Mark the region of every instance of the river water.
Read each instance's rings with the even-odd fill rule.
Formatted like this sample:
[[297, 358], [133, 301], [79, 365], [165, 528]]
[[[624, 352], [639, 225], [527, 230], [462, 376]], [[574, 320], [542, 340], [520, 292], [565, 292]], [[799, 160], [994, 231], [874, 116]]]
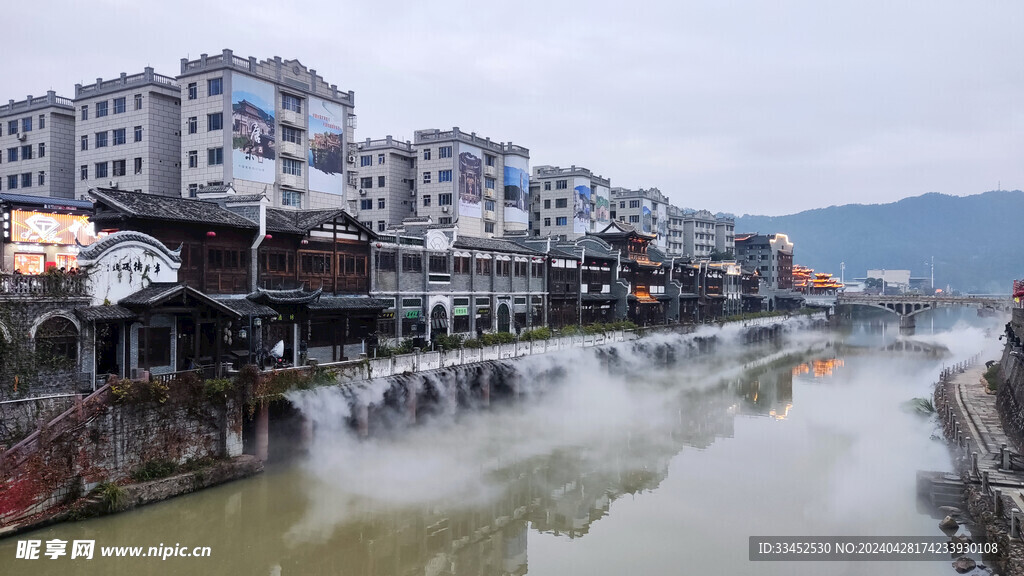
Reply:
[[[488, 411], [441, 414], [412, 428], [359, 441], [341, 421], [348, 409], [334, 389], [311, 392], [294, 399], [315, 421], [316, 438], [308, 455], [269, 466], [263, 475], [118, 515], [55, 526], [0, 542], [0, 574], [424, 575], [819, 574], [953, 574], [948, 562], [855, 563], [749, 562], [748, 539], [751, 535], [883, 535], [940, 536], [935, 517], [915, 499], [917, 470], [951, 470], [950, 456], [933, 419], [908, 409], [909, 400], [929, 396], [939, 368], [975, 354], [985, 345], [986, 323], [967, 314], [943, 313], [933, 322], [919, 318], [919, 335], [901, 339], [893, 324], [861, 323], [841, 332], [793, 331], [780, 343], [743, 347], [732, 343], [733, 333], [721, 333], [715, 353], [665, 369], [623, 347], [620, 371], [609, 375], [589, 350], [520, 360], [525, 382], [521, 402], [494, 404]], [[96, 540], [95, 558], [15, 560], [17, 540], [49, 540]], [[99, 558], [101, 546], [210, 546], [210, 558]], [[567, 368], [561, 378], [533, 378], [555, 366]], [[747, 371], [736, 367], [759, 357], [775, 360]], [[681, 344], [679, 337], [665, 337], [667, 344]]]

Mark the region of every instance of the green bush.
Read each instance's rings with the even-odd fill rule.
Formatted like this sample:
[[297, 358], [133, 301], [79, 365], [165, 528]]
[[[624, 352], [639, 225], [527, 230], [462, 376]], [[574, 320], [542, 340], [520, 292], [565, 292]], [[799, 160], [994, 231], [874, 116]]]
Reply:
[[482, 344], [488, 346], [498, 344], [514, 343], [516, 339], [513, 334], [505, 332], [498, 332], [496, 333], [484, 333], [481, 339]]
[[205, 394], [207, 398], [214, 399], [226, 399], [235, 389], [235, 381], [225, 378], [207, 379], [203, 384]]
[[119, 486], [111, 482], [106, 482], [97, 486], [97, 492], [108, 512], [116, 512], [122, 509], [126, 504], [126, 496], [124, 490]]
[[988, 389], [992, 391], [996, 391], [1000, 383], [999, 368], [999, 363], [994, 363], [986, 370], [983, 376], [987, 383]]
[[131, 478], [137, 482], [144, 482], [166, 477], [175, 473], [178, 469], [178, 465], [175, 461], [160, 459], [154, 459], [146, 462], [132, 471]]
[[463, 347], [466, 348], [477, 349], [482, 347], [480, 340], [476, 339], [466, 339], [463, 343]]
[[454, 350], [462, 347], [464, 342], [464, 336], [457, 334], [452, 335], [444, 334], [438, 334], [433, 337], [432, 342], [435, 348], [439, 347], [443, 347], [444, 350]]
[[551, 339], [552, 333], [548, 327], [542, 327], [531, 330], [526, 330], [520, 334], [520, 340], [524, 341], [547, 340]]

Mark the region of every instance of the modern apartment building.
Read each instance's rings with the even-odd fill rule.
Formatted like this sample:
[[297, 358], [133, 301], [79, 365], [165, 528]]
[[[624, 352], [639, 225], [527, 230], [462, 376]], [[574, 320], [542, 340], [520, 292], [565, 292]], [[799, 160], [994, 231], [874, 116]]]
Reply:
[[75, 132], [75, 163], [77, 170], [74, 193], [81, 198], [93, 187], [108, 187], [168, 196], [181, 196], [181, 90], [176, 80], [155, 73], [152, 67], [146, 67], [142, 73], [131, 75], [122, 73], [119, 78], [104, 81], [101, 77], [89, 85], [76, 84], [74, 106], [76, 115]]
[[530, 236], [549, 236], [561, 240], [573, 240], [586, 234], [604, 229], [610, 222], [610, 179], [595, 174], [586, 168], [573, 165], [568, 168], [544, 165], [534, 167], [530, 183]]
[[668, 215], [669, 199], [656, 188], [631, 190], [624, 188], [618, 187], [611, 189], [610, 215], [611, 219], [629, 223], [639, 232], [656, 236], [653, 244], [667, 251], [669, 234], [668, 227], [669, 220]]
[[38, 97], [29, 96], [24, 100], [18, 101], [10, 100], [7, 105], [0, 105], [0, 190], [32, 196], [46, 196], [69, 199], [74, 198], [75, 190], [75, 153], [74, 149], [75, 123], [72, 99], [57, 96], [54, 91], [48, 91], [46, 96]]
[[715, 252], [723, 254], [728, 253], [735, 255], [735, 217], [730, 214], [720, 213], [716, 215], [715, 232]]
[[[399, 226], [404, 219], [417, 216], [416, 177], [416, 149], [410, 141], [403, 142], [388, 136], [384, 139], [372, 140], [368, 138], [364, 141], [351, 145], [350, 179], [352, 183], [347, 209], [366, 227], [381, 233], [393, 226]], [[451, 217], [449, 213], [447, 223], [451, 223]]]
[[235, 56], [230, 49], [218, 55], [202, 55], [196, 60], [181, 59], [181, 72], [177, 79], [181, 87], [182, 165], [182, 196], [195, 196], [203, 185], [230, 183], [239, 194], [265, 193], [273, 206], [311, 209], [344, 207], [345, 200], [348, 145], [355, 127], [354, 93], [342, 91], [296, 60], [243, 58]]
[[414, 143], [417, 151], [417, 214], [440, 224], [458, 224], [459, 234], [478, 237], [502, 236], [507, 233], [527, 230], [529, 221], [529, 150], [511, 143], [495, 142], [472, 133], [465, 133], [456, 127], [447, 131], [432, 129], [415, 131]]
[[764, 235], [760, 234], [745, 234], [735, 237], [736, 260], [740, 265], [758, 271], [763, 285], [767, 290], [789, 290], [793, 288], [792, 271], [794, 246], [786, 234], [777, 233]]

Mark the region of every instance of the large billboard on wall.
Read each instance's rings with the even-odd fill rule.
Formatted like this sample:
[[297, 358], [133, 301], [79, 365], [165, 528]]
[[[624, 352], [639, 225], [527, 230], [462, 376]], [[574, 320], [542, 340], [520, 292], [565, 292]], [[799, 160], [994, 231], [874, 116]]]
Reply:
[[663, 248], [667, 246], [668, 230], [668, 226], [667, 205], [660, 203], [657, 206], [657, 231], [658, 237], [656, 241], [656, 245]]
[[591, 208], [591, 200], [592, 192], [590, 186], [590, 180], [586, 178], [575, 178], [573, 190], [573, 233], [585, 233], [590, 230]]
[[603, 230], [610, 222], [610, 199], [609, 188], [599, 185], [593, 188], [592, 192], [594, 199], [594, 215], [595, 230]]
[[84, 245], [90, 244], [97, 239], [94, 224], [90, 222], [88, 216], [41, 212], [35, 212], [15, 209], [10, 211], [10, 242], [72, 246], [78, 243]]
[[481, 218], [482, 188], [483, 184], [482, 177], [482, 153], [479, 148], [459, 143], [458, 172], [459, 216]]
[[505, 158], [504, 175], [504, 218], [506, 222], [522, 223], [524, 226], [528, 224], [529, 208], [529, 161], [525, 158], [510, 155]]
[[641, 226], [641, 230], [643, 233], [650, 234], [652, 233], [652, 213], [651, 208], [645, 205], [642, 207]]
[[309, 142], [308, 165], [308, 190], [343, 195], [345, 191], [343, 146], [344, 138], [345, 111], [343, 106], [316, 98], [310, 98], [308, 102], [308, 136]]
[[241, 179], [270, 184], [274, 183], [276, 175], [275, 91], [271, 84], [240, 74], [232, 76], [232, 162], [234, 179]]

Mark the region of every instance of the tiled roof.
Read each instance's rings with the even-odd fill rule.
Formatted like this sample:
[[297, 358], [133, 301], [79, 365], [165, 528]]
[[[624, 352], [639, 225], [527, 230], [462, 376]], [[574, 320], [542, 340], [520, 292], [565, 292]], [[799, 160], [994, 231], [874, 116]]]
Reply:
[[87, 322], [110, 321], [130, 320], [136, 318], [135, 313], [119, 305], [102, 305], [79, 308], [75, 309], [75, 313], [83, 320]]
[[87, 210], [92, 209], [93, 205], [91, 201], [28, 195], [7, 193], [1, 193], [0, 200], [16, 204], [25, 204], [37, 206], [54, 205], [65, 206]]
[[184, 284], [176, 283], [152, 283], [147, 287], [121, 299], [118, 304], [130, 307], [139, 307], [143, 308], [155, 306], [172, 298], [179, 295], [190, 297], [222, 312], [237, 317], [242, 315], [232, 308], [198, 290]]
[[310, 310], [381, 310], [392, 306], [393, 301], [389, 299], [362, 297], [341, 297], [321, 296], [317, 301], [310, 302], [308, 306]]
[[267, 232], [277, 232], [301, 234], [305, 234], [319, 225], [342, 216], [350, 223], [363, 230], [369, 234], [371, 238], [376, 238], [376, 234], [342, 209], [298, 210], [290, 210], [274, 208], [267, 208]]
[[243, 317], [275, 317], [279, 315], [277, 311], [265, 305], [254, 302], [246, 298], [231, 298], [215, 297], [217, 301], [230, 308]]
[[542, 254], [544, 252], [532, 249], [512, 241], [489, 238], [482, 238], [460, 235], [453, 244], [454, 249], [455, 248], [526, 254]]
[[152, 244], [155, 242], [158, 246], [163, 248], [164, 255], [173, 262], [180, 262], [180, 248], [175, 250], [171, 250], [155, 239], [143, 233], [131, 231], [119, 231], [119, 232], [106, 236], [85, 247], [80, 249], [78, 256], [79, 260], [88, 261], [94, 259], [110, 246], [126, 241], [134, 240], [148, 244]]
[[[97, 202], [119, 213], [123, 216], [147, 219], [198, 223], [252, 229], [258, 227], [255, 223], [218, 205], [213, 201], [163, 196], [104, 188], [94, 188], [89, 191]], [[93, 218], [98, 221], [105, 221], [111, 217], [101, 213]]]
[[322, 292], [322, 288], [312, 292], [308, 292], [303, 289], [281, 290], [271, 290], [258, 288], [257, 291], [248, 295], [249, 300], [260, 301], [275, 304], [302, 304], [311, 302], [318, 299]]

